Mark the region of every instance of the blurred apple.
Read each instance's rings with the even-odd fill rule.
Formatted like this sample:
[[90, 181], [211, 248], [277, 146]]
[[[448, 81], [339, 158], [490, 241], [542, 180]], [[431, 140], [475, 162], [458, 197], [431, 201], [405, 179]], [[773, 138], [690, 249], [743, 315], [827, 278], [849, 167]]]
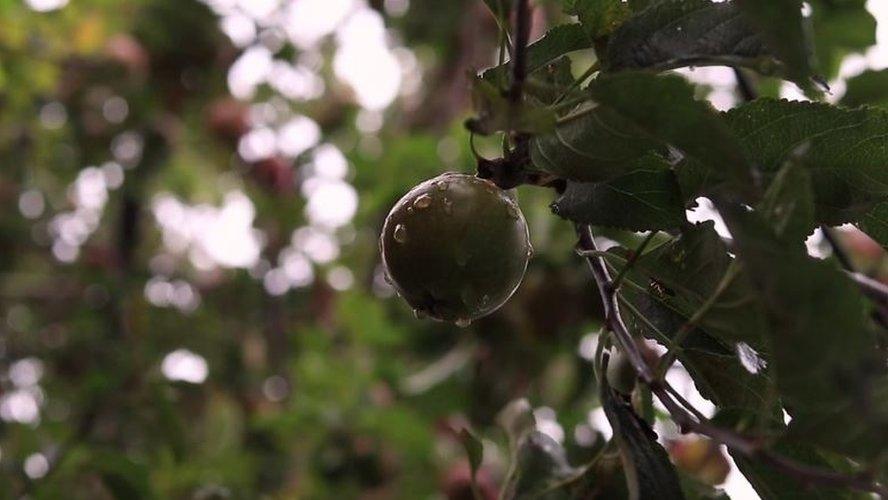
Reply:
[[670, 442], [668, 445], [669, 453], [676, 466], [705, 484], [718, 485], [725, 481], [730, 471], [730, 465], [728, 460], [718, 444], [708, 439], [700, 438], [687, 438]]

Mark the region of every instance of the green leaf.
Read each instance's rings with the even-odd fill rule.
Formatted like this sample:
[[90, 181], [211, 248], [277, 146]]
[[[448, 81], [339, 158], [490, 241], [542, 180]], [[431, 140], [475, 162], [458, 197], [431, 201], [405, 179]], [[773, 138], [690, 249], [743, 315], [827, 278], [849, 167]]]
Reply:
[[[555, 26], [548, 31], [539, 39], [528, 45], [526, 53], [527, 71], [529, 75], [568, 53], [592, 47], [591, 41], [583, 30], [581, 25], [576, 23]], [[496, 84], [508, 81], [510, 66], [510, 61], [486, 70], [482, 74], [482, 78]]]
[[847, 81], [847, 88], [845, 93], [840, 102], [842, 106], [854, 107], [869, 105], [881, 107], [888, 107], [888, 70], [870, 70], [852, 78]]
[[685, 156], [696, 159], [710, 169], [714, 178], [735, 180], [741, 186], [748, 184], [749, 172], [739, 147], [721, 119], [708, 104], [694, 99], [692, 86], [680, 77], [672, 75], [659, 76], [640, 72], [622, 72], [601, 76], [591, 82], [587, 90], [593, 102], [560, 119], [554, 132], [537, 137], [531, 144], [531, 156], [535, 165], [542, 170], [574, 180], [585, 182], [598, 182], [631, 171], [635, 161], [653, 151], [667, 152], [669, 146], [676, 148]]
[[607, 385], [602, 385], [600, 396], [605, 413], [614, 431], [614, 438], [619, 446], [631, 499], [650, 499], [667, 500], [684, 498], [676, 472], [670, 461], [667, 453], [657, 441], [655, 433], [645, 421], [636, 415], [627, 402], [623, 401]]
[[812, 10], [813, 37], [819, 66], [829, 80], [836, 77], [842, 60], [848, 53], [863, 51], [876, 43], [876, 21], [866, 7], [867, 0], [811, 0]]
[[498, 426], [502, 427], [509, 439], [510, 445], [514, 453], [522, 437], [534, 429], [536, 424], [532, 409], [529, 403], [526, 399], [521, 398], [510, 402], [499, 413], [496, 418]]
[[110, 451], [97, 451], [92, 454], [90, 468], [100, 474], [102, 481], [115, 498], [124, 498], [138, 500], [146, 500], [156, 498], [149, 478], [149, 468], [144, 464], [135, 462], [125, 455]]
[[759, 206], [764, 217], [771, 222], [776, 234], [789, 244], [795, 244], [801, 247], [814, 228], [814, 202], [809, 173], [794, 159], [791, 159], [780, 170], [772, 181]]
[[724, 115], [729, 126], [741, 143], [747, 158], [759, 168], [767, 185], [789, 156], [801, 146], [807, 146], [804, 155], [798, 160], [810, 174], [814, 194], [816, 222], [832, 225], [855, 221], [865, 212], [888, 195], [888, 150], [884, 146], [888, 131], [888, 112], [876, 109], [847, 109], [816, 103], [766, 99], [760, 99], [731, 110]]
[[617, 111], [622, 116], [653, 137], [679, 149], [683, 154], [697, 159], [715, 172], [725, 172], [727, 176], [739, 182], [747, 182], [749, 174], [746, 163], [739, 147], [717, 114], [708, 103], [694, 100], [694, 87], [680, 77], [671, 75], [659, 76], [637, 72], [626, 72], [599, 78], [589, 86], [589, 92], [594, 100]]
[[645, 286], [653, 279], [659, 286], [651, 290], [657, 295], [659, 301], [686, 318], [690, 318], [709, 300], [718, 293], [716, 301], [696, 323], [698, 327], [732, 351], [736, 342], [745, 342], [760, 352], [765, 350], [764, 334], [767, 326], [758, 314], [749, 314], [758, 308], [755, 291], [745, 274], [731, 270], [733, 260], [721, 238], [715, 231], [712, 222], [684, 226], [680, 237], [645, 254], [636, 260], [634, 270], [646, 279]]
[[502, 498], [519, 499], [529, 500], [539, 498], [557, 487], [562, 482], [578, 475], [578, 471], [569, 464], [563, 447], [549, 436], [538, 431], [534, 430], [526, 434], [519, 443], [515, 460], [511, 472], [504, 485]]
[[476, 76], [473, 81], [473, 101], [478, 117], [469, 120], [466, 124], [471, 131], [483, 135], [487, 135], [500, 131], [512, 131], [530, 133], [543, 133], [553, 131], [555, 124], [555, 113], [549, 109], [532, 104], [527, 101], [514, 105], [491, 83]]
[[552, 206], [554, 212], [562, 217], [576, 222], [607, 226], [637, 231], [666, 229], [680, 226], [685, 220], [685, 209], [676, 179], [668, 163], [655, 155], [649, 155], [638, 161], [635, 169], [628, 173], [607, 181], [596, 183], [586, 183], [568, 182], [566, 190]]
[[809, 34], [809, 29], [802, 15], [802, 0], [735, 0], [738, 6], [758, 29], [763, 32], [767, 43], [785, 65], [787, 76], [804, 88], [810, 87], [809, 81], [815, 74], [813, 59], [813, 49]]
[[[767, 395], [772, 382], [757, 355], [767, 360], [766, 327], [755, 292], [745, 274], [737, 273], [707, 312], [699, 318], [678, 353], [678, 358], [689, 371], [702, 395], [722, 409], [733, 408], [754, 416], [764, 412], [767, 416], [774, 412], [774, 400]], [[618, 292], [624, 318], [631, 330], [668, 346], [672, 343], [672, 338], [719, 288], [733, 260], [710, 222], [682, 228], [681, 237], [642, 255], [626, 275]], [[628, 256], [625, 250], [611, 250], [613, 256], [606, 259], [615, 270], [621, 269]], [[740, 355], [745, 356], [745, 364], [755, 369], [745, 368]]]
[[631, 9], [635, 12], [639, 12], [645, 9], [650, 5], [653, 0], [628, 0], [628, 3]]
[[859, 228], [888, 250], [888, 202], [881, 202], [864, 214], [858, 224]]
[[483, 446], [480, 440], [470, 431], [466, 428], [463, 428], [460, 432], [459, 436], [463, 446], [466, 451], [470, 466], [473, 481], [481, 465], [483, 458]]
[[778, 63], [766, 46], [760, 33], [756, 31], [733, 3], [728, 2], [716, 3], [709, 0], [667, 0], [658, 3], [632, 17], [615, 32], [608, 42], [605, 60], [605, 68], [612, 71], [628, 69], [652, 69], [661, 71], [686, 66], [728, 65], [748, 67], [771, 74], [776, 68]]
[[[868, 494], [852, 492], [841, 488], [830, 488], [801, 483], [797, 480], [758, 461], [741, 454], [729, 451], [738, 467], [743, 474], [749, 481], [763, 500], [846, 500], [871, 498]], [[822, 457], [813, 446], [801, 444], [790, 444], [782, 441], [770, 447], [772, 451], [782, 456], [809, 466], [835, 471], [835, 467]]]
[[585, 31], [590, 38], [595, 39], [608, 35], [623, 23], [631, 14], [628, 4], [619, 0], [565, 0], [565, 10], [567, 14], [577, 15]]
[[537, 168], [568, 179], [583, 182], [597, 182], [607, 180], [629, 172], [637, 161], [650, 152], [665, 150], [665, 145], [648, 136], [609, 107], [599, 105], [593, 109], [583, 108], [572, 116], [562, 118], [553, 132], [535, 137], [531, 142], [531, 160]]
[[[885, 409], [866, 402], [872, 398], [869, 394], [877, 377], [884, 377], [884, 360], [879, 362], [874, 333], [868, 318], [869, 306], [855, 285], [829, 262], [810, 258], [801, 245], [789, 245], [779, 237], [758, 211], [750, 211], [740, 205], [724, 205], [719, 208], [735, 240], [739, 257], [761, 297], [770, 331], [771, 360], [783, 403], [793, 418], [791, 429], [795, 435], [859, 456], [870, 456], [883, 447], [881, 439], [888, 439], [888, 414]], [[831, 430], [842, 428], [841, 434]]]
[[562, 56], [529, 75], [524, 86], [525, 94], [530, 101], [547, 107], [558, 102], [572, 101], [576, 99], [582, 99], [583, 95], [582, 90], [574, 86], [575, 78], [572, 71], [572, 62], [568, 56]]

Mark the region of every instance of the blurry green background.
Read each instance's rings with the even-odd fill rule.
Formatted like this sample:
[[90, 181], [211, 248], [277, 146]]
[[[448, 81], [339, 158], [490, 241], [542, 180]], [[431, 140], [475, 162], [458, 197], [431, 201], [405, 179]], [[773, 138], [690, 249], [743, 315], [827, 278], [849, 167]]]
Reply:
[[[583, 463], [609, 432], [593, 397], [590, 357], [601, 312], [583, 262], [574, 256], [572, 226], [549, 213], [550, 192], [519, 189], [536, 253], [517, 295], [499, 312], [464, 329], [417, 319], [387, 284], [379, 264], [377, 234], [388, 208], [415, 183], [447, 170], [475, 170], [463, 121], [471, 115], [467, 74], [496, 62], [497, 25], [479, 0], [74, 0], [0, 0], [0, 498], [470, 498], [468, 465], [457, 431], [468, 426], [485, 438], [485, 461], [479, 479], [484, 496], [491, 498], [509, 465], [505, 434], [496, 429], [495, 416], [511, 399], [529, 399], [541, 430], [565, 444], [573, 463]], [[825, 63], [834, 79], [886, 60], [875, 40], [845, 36], [874, 21], [868, 15], [821, 39], [833, 41]], [[687, 75], [704, 83], [714, 104], [725, 109], [737, 101], [730, 72], [702, 68]], [[534, 13], [534, 36], [563, 19], [557, 2], [538, 2]], [[478, 151], [490, 158], [498, 154], [498, 138], [477, 140]], [[574, 56], [578, 75], [594, 60], [594, 53]], [[870, 267], [882, 254], [878, 249], [860, 255]], [[610, 233], [610, 238], [630, 245], [637, 235]], [[764, 89], [793, 96], [793, 87]]]

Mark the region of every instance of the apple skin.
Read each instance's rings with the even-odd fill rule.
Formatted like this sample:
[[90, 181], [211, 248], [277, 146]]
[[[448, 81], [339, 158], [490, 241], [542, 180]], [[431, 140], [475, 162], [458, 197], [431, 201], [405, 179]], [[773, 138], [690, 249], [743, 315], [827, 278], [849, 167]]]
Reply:
[[463, 326], [498, 309], [511, 297], [523, 279], [532, 250], [526, 220], [512, 196], [489, 181], [465, 174], [446, 173], [418, 185], [398, 201], [386, 219], [380, 239], [380, 246], [384, 265], [393, 286], [420, 316], [425, 315], [437, 320], [453, 322]]

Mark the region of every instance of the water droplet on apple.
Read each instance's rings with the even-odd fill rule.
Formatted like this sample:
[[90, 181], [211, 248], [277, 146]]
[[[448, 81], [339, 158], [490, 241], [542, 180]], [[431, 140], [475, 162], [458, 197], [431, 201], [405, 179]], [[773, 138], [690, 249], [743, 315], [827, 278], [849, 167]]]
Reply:
[[423, 194], [418, 197], [414, 200], [413, 207], [417, 210], [421, 210], [426, 208], [430, 206], [432, 202], [432, 197], [427, 194]]
[[398, 224], [395, 228], [393, 233], [393, 237], [396, 242], [401, 243], [405, 243], [407, 240], [407, 236], [406, 227], [402, 224]]

